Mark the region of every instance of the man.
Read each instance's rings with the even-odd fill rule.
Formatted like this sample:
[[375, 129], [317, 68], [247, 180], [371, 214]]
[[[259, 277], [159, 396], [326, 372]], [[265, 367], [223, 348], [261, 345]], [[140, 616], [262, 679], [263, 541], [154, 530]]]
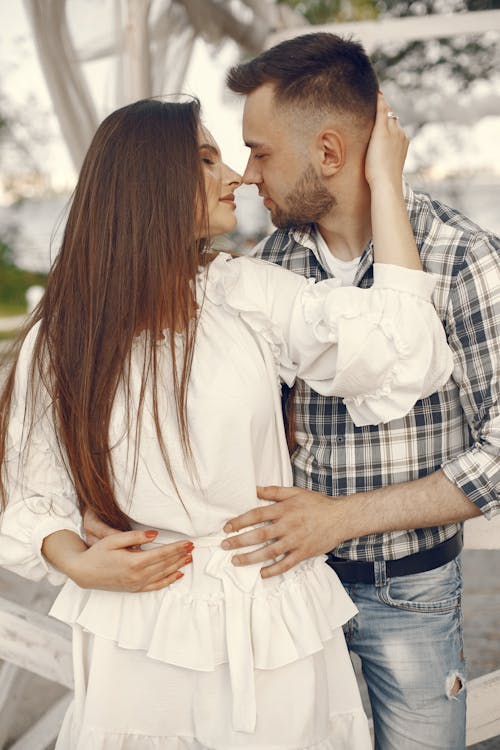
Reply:
[[[292, 429], [297, 443], [292, 455], [296, 488], [260, 488], [260, 498], [280, 501], [247, 513], [225, 525], [229, 533], [263, 522], [267, 524], [224, 541], [226, 550], [266, 542], [259, 550], [234, 556], [235, 565], [280, 559], [262, 569], [265, 577], [278, 574], [304, 559], [324, 552], [360, 611], [345, 631], [350, 649], [360, 656], [372, 706], [377, 749], [385, 750], [454, 749], [465, 748], [465, 685], [460, 606], [461, 586], [459, 555], [462, 543], [461, 521], [482, 514], [489, 518], [500, 510], [500, 418], [498, 401], [500, 273], [499, 240], [454, 210], [406, 187], [407, 206], [425, 269], [439, 276], [434, 302], [446, 328], [455, 361], [453, 376], [443, 390], [417, 403], [408, 416], [376, 427], [355, 427], [341, 399], [321, 397], [299, 381], [292, 394]], [[256, 255], [312, 278], [340, 277], [343, 284], [372, 285], [370, 193], [364, 174], [364, 157], [374, 119], [378, 82], [362, 46], [331, 34], [315, 33], [291, 39], [232, 69], [227, 77], [230, 89], [246, 97], [242, 135], [251, 152], [243, 181], [257, 186], [277, 230], [257, 246]]]

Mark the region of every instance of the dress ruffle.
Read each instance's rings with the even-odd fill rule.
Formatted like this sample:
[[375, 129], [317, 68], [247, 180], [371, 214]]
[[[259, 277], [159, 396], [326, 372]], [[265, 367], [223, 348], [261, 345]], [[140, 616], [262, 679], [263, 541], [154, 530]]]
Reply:
[[220, 253], [209, 266], [205, 290], [206, 295], [211, 302], [222, 307], [232, 315], [240, 316], [249, 327], [253, 331], [267, 342], [271, 350], [277, 371], [285, 382], [293, 382], [297, 371], [297, 367], [290, 358], [283, 331], [262, 309], [251, 295], [245, 295], [244, 289], [239, 283], [241, 276], [241, 265], [232, 261], [233, 257], [225, 253]]
[[[311, 326], [315, 336], [320, 342], [334, 342], [338, 340], [339, 321], [363, 317], [363, 325], [368, 325], [380, 326], [387, 338], [393, 341], [395, 350], [402, 356], [408, 356], [410, 349], [407, 341], [398, 330], [398, 321], [385, 318], [381, 315], [382, 305], [370, 315], [362, 304], [367, 299], [364, 291], [356, 288], [349, 288], [349, 294], [352, 299], [351, 305], [347, 304], [345, 287], [340, 294], [341, 281], [334, 285], [335, 279], [330, 279], [328, 285], [324, 284], [309, 283], [304, 289], [302, 299], [305, 319]], [[357, 299], [353, 298], [353, 294], [357, 295]]]
[[[113, 733], [87, 727], [79, 734], [78, 743], [75, 750], [222, 750], [211, 745], [201, 744], [198, 740], [188, 737], [155, 736], [123, 733]], [[367, 747], [366, 731], [366, 717], [363, 710], [334, 715], [331, 720], [331, 734], [318, 742], [305, 746], [288, 746], [285, 750], [351, 750], [358, 747]], [[266, 750], [282, 750], [283, 746], [269, 745]], [[61, 734], [56, 750], [63, 750], [63, 745], [59, 744], [65, 737]]]
[[159, 591], [135, 593], [83, 590], [70, 580], [64, 585], [51, 610], [51, 615], [71, 625], [77, 623], [85, 629], [103, 638], [116, 642], [120, 647], [145, 651], [149, 657], [170, 664], [200, 671], [212, 671], [219, 665], [228, 661], [226, 601], [228, 593], [223, 581], [233, 581], [230, 587], [247, 605], [254, 667], [258, 669], [275, 669], [317, 652], [336, 630], [355, 615], [357, 610], [335, 574], [325, 565], [323, 556], [304, 563], [285, 575], [265, 580], [259, 575], [260, 565], [238, 568], [231, 563], [231, 553], [218, 548], [195, 550], [193, 568], [202, 565], [208, 574], [203, 576], [203, 587], [196, 571], [185, 568], [185, 577], [171, 586]]
[[[382, 309], [370, 315], [363, 308], [364, 297], [362, 289], [357, 301], [353, 299], [353, 306], [346, 305], [345, 296], [336, 289], [326, 289], [326, 285], [310, 284], [303, 292], [304, 315], [318, 341], [329, 342], [338, 342], [340, 325], [348, 325], [362, 316], [363, 324], [368, 329], [381, 329], [386, 339], [391, 342], [397, 356], [394, 360], [394, 366], [386, 371], [384, 381], [381, 385], [369, 394], [345, 396], [344, 403], [359, 408], [368, 401], [375, 402], [385, 399], [397, 388], [397, 384], [405, 381], [405, 371], [408, 366], [407, 361], [411, 356], [411, 351], [407, 340], [398, 329], [398, 319], [386, 319], [380, 314]], [[349, 390], [347, 385], [342, 389], [347, 394]]]
[[219, 665], [228, 663], [232, 696], [232, 725], [235, 730], [254, 733], [257, 720], [255, 670], [272, 670], [298, 661], [322, 650], [323, 646], [346, 621], [356, 614], [356, 607], [346, 593], [336, 575], [325, 565], [324, 556], [308, 561], [279, 577], [263, 580], [260, 575], [260, 564], [238, 567], [231, 563], [232, 553], [211, 545], [212, 537], [196, 538], [192, 565], [186, 566], [184, 578], [161, 591], [134, 593], [82, 590], [71, 581], [67, 582], [49, 613], [70, 625], [76, 625], [123, 648], [144, 652], [150, 658], [173, 666], [212, 673]]

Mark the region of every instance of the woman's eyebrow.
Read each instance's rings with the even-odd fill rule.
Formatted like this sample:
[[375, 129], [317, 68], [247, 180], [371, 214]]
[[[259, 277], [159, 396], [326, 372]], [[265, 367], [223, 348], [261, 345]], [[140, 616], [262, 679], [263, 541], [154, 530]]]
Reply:
[[202, 150], [202, 149], [206, 149], [210, 151], [217, 156], [220, 156], [219, 150], [212, 145], [208, 143], [204, 143], [199, 145], [199, 149]]

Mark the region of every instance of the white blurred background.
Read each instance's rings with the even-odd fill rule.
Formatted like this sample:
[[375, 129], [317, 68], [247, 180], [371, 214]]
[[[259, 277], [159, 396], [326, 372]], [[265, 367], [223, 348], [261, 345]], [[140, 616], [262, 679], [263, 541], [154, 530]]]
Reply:
[[[75, 183], [77, 168], [97, 123], [117, 106], [141, 97], [183, 91], [201, 98], [205, 121], [219, 143], [226, 161], [242, 172], [247, 157], [240, 136], [241, 101], [224, 90], [224, 74], [232, 64], [272, 44], [279, 34], [305, 33], [319, 23], [338, 33], [350, 33], [363, 42], [372, 56], [386, 94], [412, 139], [406, 169], [409, 181], [464, 212], [483, 226], [500, 234], [500, 2], [494, 0], [244, 0], [13, 0], [0, 4], [0, 240], [11, 248], [16, 264], [25, 269], [47, 271], [57, 249], [57, 236], [51, 240], [57, 221], [64, 221], [64, 208]], [[231, 240], [242, 248], [269, 231], [268, 219], [253, 188], [242, 188], [238, 197], [239, 233]]]

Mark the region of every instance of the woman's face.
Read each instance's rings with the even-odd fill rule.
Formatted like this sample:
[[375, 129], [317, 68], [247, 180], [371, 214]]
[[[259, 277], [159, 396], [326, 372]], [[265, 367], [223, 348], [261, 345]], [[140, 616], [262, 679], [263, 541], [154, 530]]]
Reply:
[[199, 149], [205, 181], [207, 209], [210, 236], [213, 237], [231, 231], [236, 225], [234, 191], [241, 183], [241, 176], [224, 164], [221, 159], [221, 155], [216, 143], [209, 131], [200, 126], [199, 131]]

